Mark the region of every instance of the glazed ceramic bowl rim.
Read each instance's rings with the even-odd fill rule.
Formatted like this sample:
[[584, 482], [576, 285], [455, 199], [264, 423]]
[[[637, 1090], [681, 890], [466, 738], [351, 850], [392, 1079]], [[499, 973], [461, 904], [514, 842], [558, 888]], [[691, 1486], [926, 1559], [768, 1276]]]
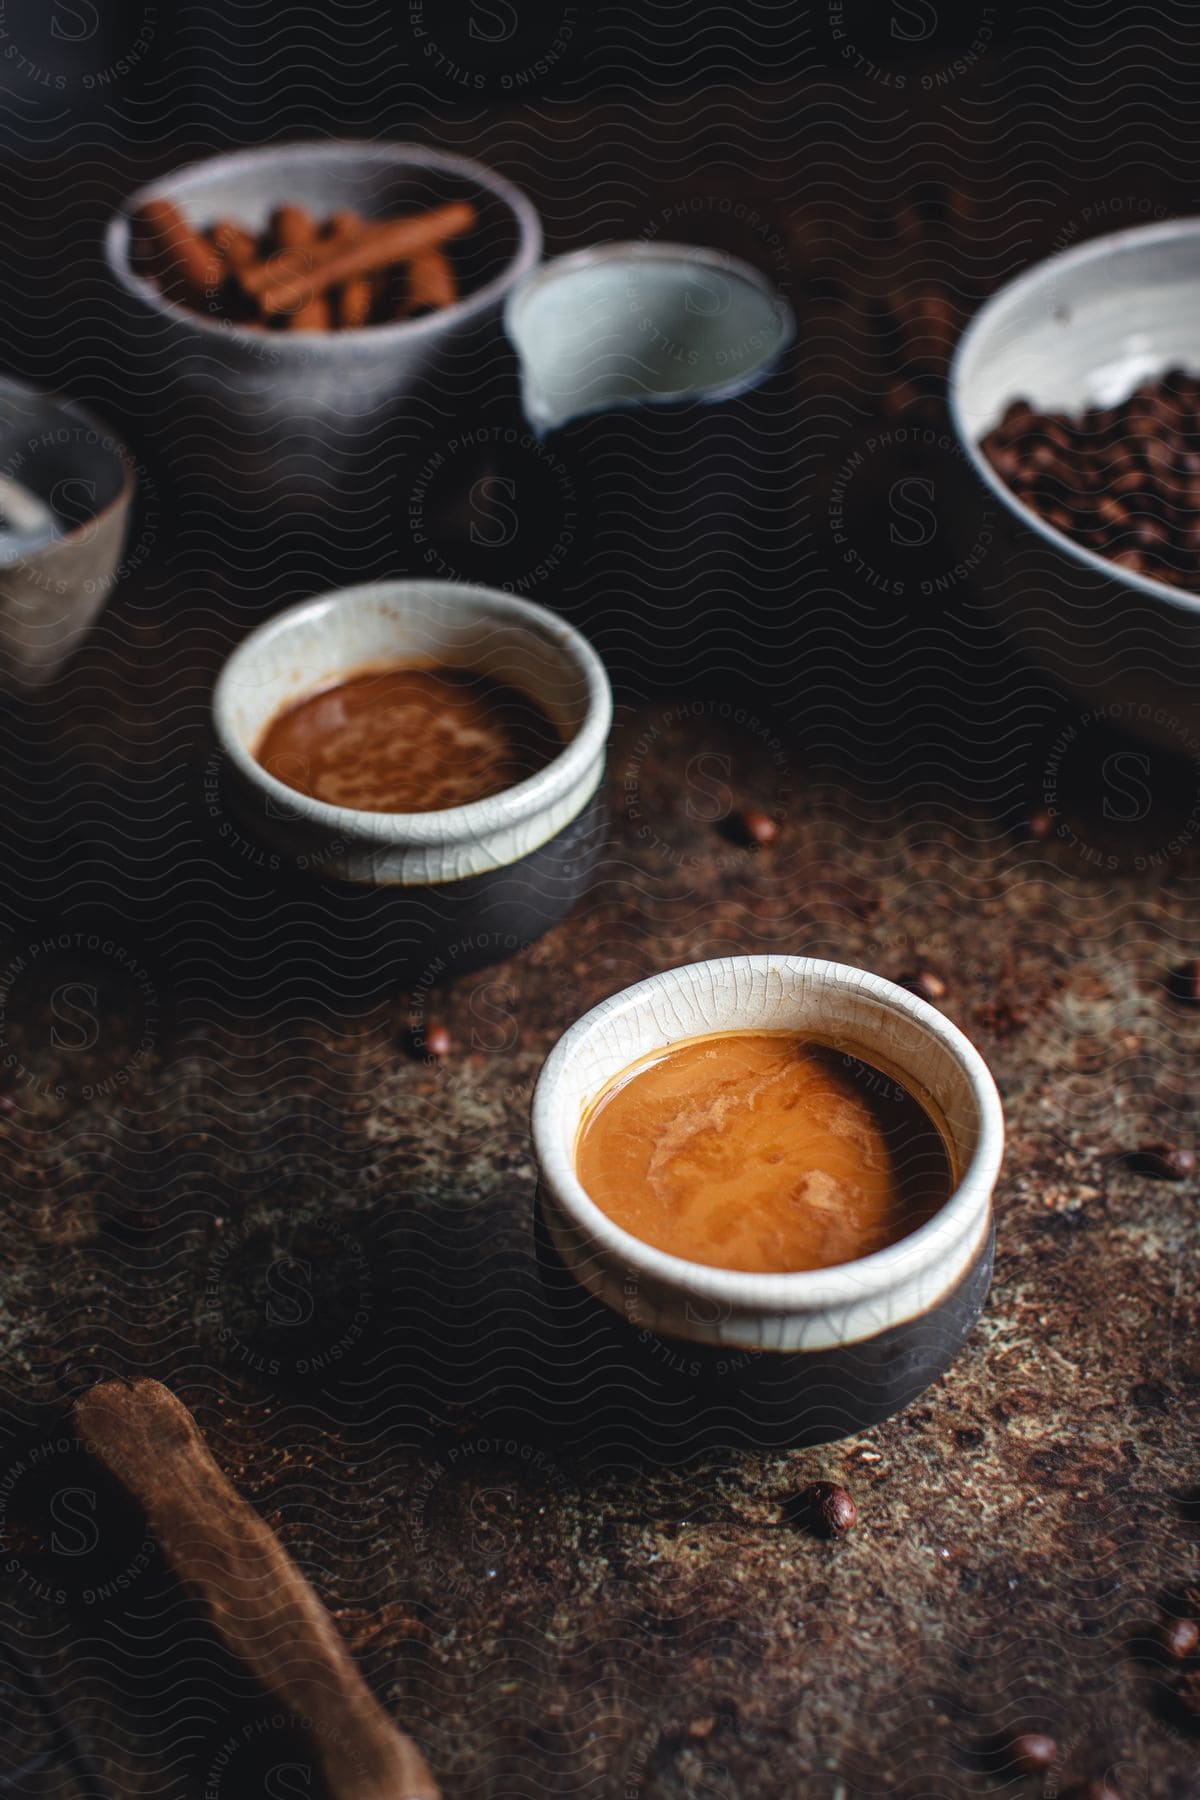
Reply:
[[[780, 339], [758, 363], [719, 384], [709, 385], [695, 392], [648, 392], [637, 397], [636, 405], [707, 404], [736, 398], [758, 386], [770, 374], [796, 337], [795, 309], [774, 281], [763, 270], [735, 255], [710, 247], [668, 241], [612, 240], [550, 258], [511, 290], [505, 302], [503, 320], [506, 335], [518, 350], [522, 315], [540, 291], [578, 270], [614, 262], [652, 262], [699, 264], [724, 274], [733, 273], [746, 284], [759, 290], [771, 303], [780, 323]], [[573, 418], [629, 407], [630, 401], [602, 402], [572, 414]]]
[[[108, 220], [104, 241], [107, 266], [124, 288], [155, 311], [221, 341], [235, 343], [261, 353], [265, 342], [281, 361], [331, 359], [367, 344], [384, 348], [416, 343], [483, 313], [538, 264], [543, 246], [540, 217], [525, 192], [477, 160], [415, 143], [344, 139], [308, 139], [233, 151], [194, 160], [150, 181], [129, 194]], [[430, 169], [467, 178], [507, 206], [517, 225], [517, 246], [505, 267], [483, 286], [423, 318], [331, 332], [302, 330], [264, 334], [245, 330], [237, 322], [209, 318], [165, 297], [159, 289], [132, 268], [129, 252], [129, 222], [139, 206], [151, 198], [184, 196], [216, 172], [232, 173], [266, 164], [302, 164], [316, 156], [341, 161]]]
[[101, 509], [92, 512], [70, 530], [61, 533], [28, 555], [19, 554], [5, 561], [0, 558], [0, 572], [31, 565], [72, 545], [83, 533], [93, 531], [103, 521], [129, 507], [137, 487], [137, 467], [127, 445], [106, 423], [82, 404], [56, 391], [44, 390], [4, 373], [0, 378], [0, 395], [6, 391], [22, 394], [95, 433], [100, 441], [100, 448], [113, 453], [122, 466], [122, 482], [119, 490]]
[[1005, 284], [981, 306], [963, 332], [952, 356], [948, 393], [949, 412], [958, 440], [977, 475], [1017, 520], [1074, 561], [1140, 593], [1167, 601], [1188, 614], [1200, 611], [1200, 596], [1124, 567], [1072, 539], [1045, 520], [1010, 489], [983, 454], [964, 419], [964, 366], [978, 342], [993, 327], [997, 314], [1045, 281], [1050, 270], [1072, 269], [1106, 261], [1116, 250], [1200, 236], [1200, 217], [1135, 226], [1104, 235], [1036, 262]]
[[[212, 718], [219, 744], [246, 780], [308, 822], [332, 832], [387, 845], [400, 839], [416, 847], [440, 848], [533, 818], [578, 783], [604, 754], [612, 718], [611, 688], [603, 663], [587, 639], [559, 616], [535, 603], [488, 586], [412, 577], [366, 583], [324, 592], [286, 608], [255, 628], [231, 653], [221, 668], [213, 691]], [[302, 793], [270, 775], [243, 744], [233, 722], [234, 686], [266, 645], [301, 625], [317, 623], [326, 627], [339, 612], [430, 593], [457, 603], [476, 602], [477, 610], [512, 621], [556, 645], [576, 667], [586, 687], [586, 711], [573, 737], [543, 769], [498, 793], [458, 807], [418, 813], [378, 812], [342, 807]]]
[[[829, 960], [766, 953], [683, 964], [648, 977], [597, 1004], [572, 1025], [556, 1043], [539, 1076], [532, 1103], [532, 1135], [540, 1171], [559, 1207], [597, 1246], [643, 1276], [708, 1300], [789, 1313], [860, 1304], [872, 1294], [882, 1294], [913, 1273], [915, 1260], [941, 1261], [948, 1227], [955, 1242], [978, 1213], [986, 1217], [1005, 1146], [1003, 1113], [995, 1082], [983, 1058], [963, 1033], [934, 1007], [876, 974]], [[573, 1149], [563, 1147], [557, 1092], [566, 1069], [595, 1029], [681, 986], [694, 996], [696, 971], [707, 972], [713, 989], [740, 966], [764, 975], [781, 974], [798, 986], [807, 979], [868, 996], [919, 1026], [953, 1057], [965, 1079], [979, 1119], [975, 1152], [945, 1204], [917, 1230], [872, 1255], [824, 1269], [779, 1274], [738, 1271], [697, 1264], [657, 1249], [619, 1227], [587, 1194], [575, 1173]], [[724, 1017], [714, 1030], [740, 1030], [738, 1023]], [[680, 1040], [702, 1034], [689, 1029]]]

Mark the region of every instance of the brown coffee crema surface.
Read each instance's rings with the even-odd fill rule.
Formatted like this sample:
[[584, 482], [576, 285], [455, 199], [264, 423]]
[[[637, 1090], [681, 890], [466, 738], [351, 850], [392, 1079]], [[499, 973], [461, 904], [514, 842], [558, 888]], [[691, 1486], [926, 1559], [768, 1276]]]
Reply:
[[953, 1185], [950, 1159], [940, 1131], [920, 1101], [895, 1079], [834, 1045], [786, 1032], [734, 1032], [684, 1041], [635, 1064], [610, 1082], [584, 1117], [576, 1147], [576, 1173], [588, 1196], [618, 1225], [653, 1247], [693, 1262], [737, 1271], [782, 1273], [831, 1267], [878, 1251], [913, 1231], [946, 1203]]
[[460, 806], [497, 794], [543, 769], [563, 749], [563, 741], [546, 712], [526, 693], [472, 670], [437, 664], [374, 665], [349, 674], [342, 680], [283, 709], [268, 725], [254, 754], [261, 766], [289, 787], [333, 805], [365, 811], [422, 813]]

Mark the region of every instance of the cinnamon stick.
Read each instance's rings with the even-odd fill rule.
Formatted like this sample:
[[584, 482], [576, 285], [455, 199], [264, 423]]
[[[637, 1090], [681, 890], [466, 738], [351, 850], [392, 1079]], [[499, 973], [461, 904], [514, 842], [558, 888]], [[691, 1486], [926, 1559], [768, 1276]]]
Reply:
[[[271, 217], [271, 236], [278, 252], [298, 251], [310, 253], [320, 236], [320, 226], [310, 213], [297, 205], [286, 203], [276, 208]], [[293, 307], [279, 310], [287, 312], [286, 327], [290, 330], [328, 330], [333, 321], [330, 306], [323, 296], [310, 292]], [[301, 268], [307, 270], [311, 265], [311, 253], [297, 259]]]
[[411, 259], [408, 265], [405, 298], [401, 313], [401, 317], [417, 317], [429, 312], [439, 310], [453, 303], [457, 297], [457, 282], [453, 267], [446, 256], [439, 249], [431, 249]]
[[146, 201], [134, 218], [135, 236], [148, 259], [158, 271], [160, 283], [171, 298], [186, 298], [201, 302], [211, 300], [221, 282], [224, 271], [221, 256], [189, 222], [177, 206], [165, 197]]
[[247, 298], [240, 281], [240, 274], [258, 260], [258, 242], [251, 232], [234, 221], [222, 219], [208, 228], [207, 236], [222, 260], [226, 274], [223, 290], [224, 302], [240, 327], [258, 330], [263, 329], [263, 322], [256, 303]]
[[295, 204], [286, 203], [275, 208], [271, 216], [270, 227], [271, 238], [276, 250], [305, 248], [313, 244], [319, 236], [319, 226], [310, 213]]
[[[337, 291], [334, 301], [338, 325], [344, 329], [360, 329], [369, 323], [375, 302], [378, 280], [368, 276], [362, 276], [346, 282]], [[345, 243], [357, 240], [366, 231], [367, 223], [359, 214], [344, 210], [332, 216], [328, 228], [330, 237]]]
[[336, 239], [314, 247], [310, 272], [281, 278], [276, 270], [267, 267], [249, 271], [244, 279], [251, 292], [255, 293], [265, 310], [288, 313], [312, 294], [322, 293], [346, 281], [379, 273], [394, 263], [410, 259], [470, 229], [477, 218], [473, 207], [463, 201], [439, 207], [418, 215], [379, 223], [348, 244]]
[[227, 269], [235, 275], [252, 265], [257, 259], [257, 245], [253, 234], [235, 222], [226, 220], [218, 222], [210, 228], [209, 234], [214, 247], [223, 259]]
[[415, 1744], [381, 1711], [312, 1588], [270, 1529], [235, 1490], [214, 1461], [190, 1413], [164, 1386], [149, 1379], [127, 1385], [112, 1380], [94, 1387], [75, 1404], [76, 1422], [91, 1451], [142, 1506], [155, 1536], [178, 1578], [202, 1597], [225, 1644], [282, 1703], [307, 1723], [326, 1784], [334, 1800], [440, 1800], [439, 1790]]
[[328, 302], [323, 295], [311, 294], [306, 300], [287, 315], [285, 322], [287, 330], [328, 330], [333, 322]]
[[370, 278], [360, 277], [343, 285], [337, 292], [336, 301], [338, 325], [343, 329], [361, 329], [370, 322], [375, 300], [375, 286]]

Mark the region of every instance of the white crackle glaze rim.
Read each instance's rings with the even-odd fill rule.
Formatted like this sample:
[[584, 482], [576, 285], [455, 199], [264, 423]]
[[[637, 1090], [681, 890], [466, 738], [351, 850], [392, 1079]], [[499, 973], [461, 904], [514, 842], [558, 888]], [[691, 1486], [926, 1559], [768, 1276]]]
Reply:
[[130, 194], [109, 220], [104, 241], [106, 263], [120, 285], [157, 313], [225, 342], [235, 341], [261, 352], [264, 335], [244, 330], [236, 322], [207, 317], [171, 300], [133, 269], [130, 256], [130, 221], [144, 202], [159, 197], [184, 201], [214, 175], [278, 166], [282, 169], [318, 160], [440, 171], [467, 179], [508, 207], [517, 227], [517, 246], [503, 270], [477, 290], [423, 318], [331, 332], [304, 330], [271, 334], [268, 343], [281, 360], [335, 360], [364, 345], [399, 347], [440, 335], [455, 325], [484, 314], [539, 264], [543, 238], [541, 220], [529, 197], [507, 179], [473, 159], [417, 144], [334, 139], [296, 142], [229, 152], [194, 161], [150, 182]]
[[709, 247], [670, 242], [617, 239], [548, 259], [513, 286], [504, 304], [503, 327], [521, 362], [526, 415], [533, 418], [530, 397], [535, 387], [527, 371], [533, 348], [524, 337], [523, 317], [538, 294], [582, 271], [611, 264], [632, 266], [641, 263], [709, 269], [742, 282], [768, 299], [779, 326], [779, 338], [755, 364], [721, 382], [708, 383], [693, 390], [652, 392], [591, 404], [565, 413], [562, 422], [614, 411], [634, 410], [640, 407], [720, 403], [752, 391], [770, 376], [796, 337], [796, 320], [792, 306], [766, 273], [743, 259]]
[[[657, 1325], [670, 1332], [672, 1308], [694, 1298], [715, 1304], [721, 1314], [708, 1331], [680, 1328], [679, 1335], [755, 1344], [759, 1348], [812, 1349], [853, 1342], [927, 1311], [968, 1273], [990, 1228], [992, 1195], [1004, 1151], [1004, 1116], [995, 1083], [982, 1057], [962, 1032], [933, 1007], [880, 976], [831, 961], [770, 954], [696, 962], [653, 975], [603, 1002], [577, 1021], [557, 1043], [540, 1074], [532, 1104], [533, 1142], [557, 1244], [570, 1250], [570, 1239], [587, 1246], [579, 1278], [611, 1306], [626, 1271], [646, 1283]], [[969, 1155], [954, 1135], [961, 1176], [946, 1204], [916, 1232], [877, 1253], [830, 1269], [782, 1274], [747, 1273], [695, 1264], [656, 1249], [620, 1228], [590, 1198], [575, 1174], [574, 1147], [582, 1112], [613, 1074], [656, 1048], [717, 1030], [843, 1029], [851, 1006], [869, 1001], [876, 1026], [847, 1032], [848, 1041], [869, 1060], [874, 1048], [903, 1077], [906, 1062], [887, 1045], [889, 1026], [900, 1019], [923, 1036], [932, 1054], [947, 1057], [964, 1081], [971, 1111]], [[578, 1105], [564, 1102], [568, 1077], [577, 1082], [580, 1062], [595, 1065]], [[926, 1084], [918, 1066], [909, 1077], [922, 1090]], [[567, 1231], [555, 1231], [554, 1207]]]
[[[1017, 495], [998, 474], [980, 448], [980, 430], [967, 418], [971, 410], [969, 386], [973, 358], [977, 362], [986, 352], [990, 335], [1002, 330], [1008, 317], [1042, 288], [1052, 291], [1063, 275], [1094, 266], [1098, 284], [1103, 285], [1103, 266], [1117, 254], [1146, 246], [1200, 239], [1200, 218], [1156, 222], [1106, 234], [1045, 258], [1010, 280], [980, 307], [960, 336], [951, 361], [948, 386], [948, 405], [953, 428], [977, 476], [1020, 523], [1074, 562], [1104, 576], [1109, 581], [1167, 603], [1183, 613], [1200, 613], [1200, 595], [1127, 569], [1058, 530]], [[1195, 301], [1200, 308], [1200, 289]]]
[[[409, 886], [458, 879], [507, 866], [550, 840], [584, 809], [602, 779], [612, 715], [612, 692], [603, 663], [587, 639], [550, 610], [499, 590], [455, 582], [401, 579], [332, 590], [285, 609], [252, 631], [226, 660], [213, 690], [212, 719], [218, 743], [245, 784], [272, 804], [280, 840], [294, 837], [293, 825], [356, 849], [348, 864], [352, 879], [361, 878], [355, 862], [378, 859], [372, 870]], [[551, 644], [582, 680], [585, 713], [572, 738], [543, 770], [499, 793], [463, 806], [420, 813], [375, 812], [341, 807], [299, 792], [265, 771], [244, 741], [234, 716], [238, 691], [258, 689], [252, 670], [271, 658], [288, 635], [317, 629], [331, 644], [326, 671], [296, 688], [296, 699], [355, 666], [343, 649], [342, 621], [357, 608], [372, 613], [428, 602], [484, 623], [493, 620], [516, 625], [532, 639]]]

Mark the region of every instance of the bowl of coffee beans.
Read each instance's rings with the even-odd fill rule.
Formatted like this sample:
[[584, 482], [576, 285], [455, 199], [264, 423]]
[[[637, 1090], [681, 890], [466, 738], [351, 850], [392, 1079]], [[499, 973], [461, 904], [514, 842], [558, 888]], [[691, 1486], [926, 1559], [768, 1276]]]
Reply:
[[1178, 750], [1195, 731], [1200, 753], [1200, 219], [1155, 224], [1086, 242], [1028, 269], [989, 300], [963, 335], [952, 366], [950, 404], [956, 430], [975, 471], [996, 499], [999, 551], [984, 574], [984, 585], [1033, 659], [1069, 689], [1110, 709], [1113, 724]]

